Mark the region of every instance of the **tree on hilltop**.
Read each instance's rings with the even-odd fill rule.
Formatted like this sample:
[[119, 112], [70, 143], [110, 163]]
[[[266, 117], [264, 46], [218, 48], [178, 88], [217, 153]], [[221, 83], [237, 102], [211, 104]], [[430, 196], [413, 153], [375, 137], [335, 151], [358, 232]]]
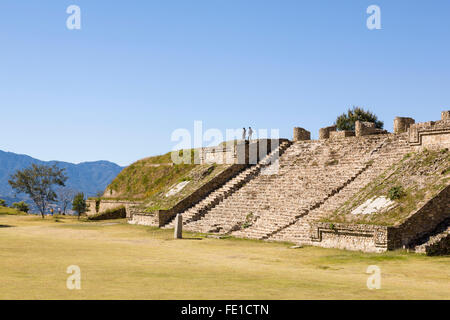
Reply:
[[45, 216], [45, 213], [50, 203], [57, 201], [57, 196], [53, 188], [55, 186], [65, 186], [65, 182], [67, 178], [64, 174], [64, 169], [60, 169], [55, 165], [51, 166], [31, 164], [31, 166], [23, 170], [18, 170], [11, 178], [8, 182], [16, 192], [21, 193], [28, 194], [38, 208], [44, 220]]
[[359, 107], [353, 107], [352, 109], [348, 109], [347, 113], [344, 113], [337, 118], [335, 123], [338, 130], [355, 130], [355, 125], [356, 121], [360, 121], [371, 122], [375, 123], [375, 127], [381, 129], [383, 128], [384, 124], [382, 121], [380, 121], [376, 115], [369, 111]]

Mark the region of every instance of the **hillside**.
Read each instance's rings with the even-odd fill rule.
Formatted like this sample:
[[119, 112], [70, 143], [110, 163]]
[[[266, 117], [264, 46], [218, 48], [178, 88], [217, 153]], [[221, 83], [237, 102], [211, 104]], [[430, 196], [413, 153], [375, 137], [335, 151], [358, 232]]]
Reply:
[[198, 164], [173, 164], [171, 160], [171, 152], [167, 154], [143, 159], [136, 162], [123, 170], [112, 182], [106, 189], [103, 198], [109, 199], [128, 200], [135, 200], [144, 201], [148, 212], [161, 209], [168, 209], [180, 200], [190, 194], [225, 170], [231, 165], [207, 164], [200, 165]]
[[371, 224], [393, 226], [405, 220], [415, 210], [437, 195], [450, 184], [450, 153], [448, 149], [436, 150], [425, 150], [420, 152], [408, 154], [399, 162], [392, 166], [331, 214], [321, 220], [325, 222]]
[[87, 162], [75, 164], [65, 162], [53, 161], [48, 162], [39, 160], [26, 155], [22, 155], [9, 152], [0, 151], [0, 198], [6, 200], [10, 205], [13, 201], [28, 200], [25, 195], [16, 195], [9, 185], [8, 180], [12, 174], [33, 164], [48, 165], [56, 165], [61, 168], [65, 168], [68, 178], [66, 186], [74, 190], [83, 192], [89, 196], [94, 196], [100, 191], [104, 190], [108, 184], [112, 181], [123, 168], [113, 163], [107, 161]]

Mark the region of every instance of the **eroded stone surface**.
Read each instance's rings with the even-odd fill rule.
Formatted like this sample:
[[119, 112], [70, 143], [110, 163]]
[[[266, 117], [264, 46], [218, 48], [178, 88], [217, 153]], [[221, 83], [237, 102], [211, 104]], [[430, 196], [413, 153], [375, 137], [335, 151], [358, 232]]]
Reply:
[[383, 196], [379, 197], [375, 197], [368, 200], [358, 207], [352, 211], [352, 214], [370, 214], [386, 212], [387, 211], [395, 206], [395, 202]]
[[165, 195], [165, 197], [169, 197], [174, 195], [178, 193], [182, 190], [188, 185], [190, 181], [184, 181], [178, 184], [167, 192]]

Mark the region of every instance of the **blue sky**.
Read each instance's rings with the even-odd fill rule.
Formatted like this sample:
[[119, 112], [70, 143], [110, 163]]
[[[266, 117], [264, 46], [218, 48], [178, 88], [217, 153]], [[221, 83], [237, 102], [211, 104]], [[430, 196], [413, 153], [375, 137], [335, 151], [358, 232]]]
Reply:
[[[450, 1], [387, 1], [213, 0], [103, 1], [81, 0], [63, 1], [1, 0], [0, 5], [0, 99], [1, 117], [0, 150], [27, 154], [43, 160], [60, 160], [74, 162], [108, 160], [127, 165], [140, 158], [170, 151], [176, 143], [171, 141], [171, 133], [178, 128], [193, 129], [194, 120], [201, 120], [205, 129], [212, 128], [224, 129], [245, 127], [279, 129], [281, 136], [291, 138], [293, 126], [305, 127], [316, 137], [319, 127], [331, 125], [337, 116], [353, 105], [363, 106], [376, 113], [391, 131], [394, 116], [410, 116], [419, 121], [439, 120], [441, 110], [450, 108]], [[73, 3], [81, 8], [82, 30], [66, 29], [66, 8]], [[373, 3], [381, 8], [382, 30], [367, 30], [367, 7]]]

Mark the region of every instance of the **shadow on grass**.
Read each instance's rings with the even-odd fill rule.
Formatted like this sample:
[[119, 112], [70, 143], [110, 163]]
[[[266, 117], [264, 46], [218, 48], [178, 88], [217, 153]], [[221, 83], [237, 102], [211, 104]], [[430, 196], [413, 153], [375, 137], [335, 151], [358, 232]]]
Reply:
[[7, 225], [0, 225], [0, 228], [11, 228], [15, 226]]

